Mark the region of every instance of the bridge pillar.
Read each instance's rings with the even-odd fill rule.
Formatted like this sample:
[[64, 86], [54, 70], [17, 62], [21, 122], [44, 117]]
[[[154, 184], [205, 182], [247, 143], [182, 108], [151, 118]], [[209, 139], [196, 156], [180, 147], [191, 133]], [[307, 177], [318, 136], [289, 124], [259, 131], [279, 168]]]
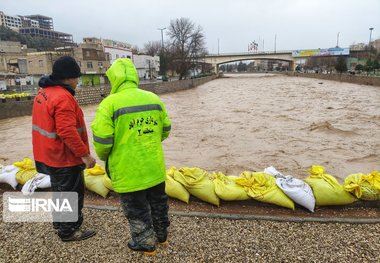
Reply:
[[295, 61], [289, 61], [289, 69], [294, 72], [296, 69], [296, 65]]
[[217, 76], [218, 75], [218, 71], [219, 73], [218, 68], [218, 64], [214, 64], [213, 66], [214, 68], [214, 72]]

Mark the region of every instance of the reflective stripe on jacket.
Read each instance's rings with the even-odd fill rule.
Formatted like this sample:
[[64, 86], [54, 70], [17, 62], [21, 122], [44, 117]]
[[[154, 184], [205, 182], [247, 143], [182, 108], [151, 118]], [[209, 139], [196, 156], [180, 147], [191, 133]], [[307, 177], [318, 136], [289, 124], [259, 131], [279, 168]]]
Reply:
[[42, 88], [36, 96], [33, 104], [32, 121], [32, 138], [34, 159], [47, 165], [53, 167], [66, 167], [75, 166], [83, 164], [81, 157], [86, 156], [89, 152], [88, 138], [82, 111], [72, 94], [67, 90], [60, 86], [53, 86]]
[[166, 171], [164, 157], [161, 141], [168, 137], [171, 127], [171, 123], [163, 103], [158, 96], [150, 92], [138, 89], [138, 76], [135, 68], [132, 62], [128, 59], [117, 59], [106, 73], [112, 86], [111, 94], [102, 101], [97, 109], [95, 118], [92, 124], [93, 138], [93, 142], [95, 150], [99, 158], [107, 162], [106, 166], [112, 181], [112, 185], [115, 192], [124, 193], [147, 189], [165, 181], [165, 177]]

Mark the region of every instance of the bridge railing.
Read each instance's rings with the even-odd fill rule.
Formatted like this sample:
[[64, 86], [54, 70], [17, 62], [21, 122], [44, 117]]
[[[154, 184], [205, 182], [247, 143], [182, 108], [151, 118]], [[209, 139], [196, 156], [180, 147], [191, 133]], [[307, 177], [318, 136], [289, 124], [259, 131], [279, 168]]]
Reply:
[[283, 50], [279, 51], [270, 51], [252, 52], [242, 52], [228, 53], [210, 54], [204, 56], [206, 57], [216, 57], [231, 56], [248, 55], [258, 55], [275, 54], [284, 54], [292, 53], [292, 50]]

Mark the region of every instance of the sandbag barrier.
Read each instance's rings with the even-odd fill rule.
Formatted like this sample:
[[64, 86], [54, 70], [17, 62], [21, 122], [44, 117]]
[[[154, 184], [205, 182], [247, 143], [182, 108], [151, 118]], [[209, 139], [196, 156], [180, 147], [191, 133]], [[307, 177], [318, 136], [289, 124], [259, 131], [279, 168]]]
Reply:
[[[216, 206], [220, 206], [220, 200], [227, 201], [239, 201], [253, 199], [257, 201], [276, 205], [294, 210], [296, 204], [306, 208], [311, 212], [315, 212], [315, 207], [321, 206], [350, 205], [360, 200], [365, 201], [373, 201], [380, 200], [380, 173], [376, 170], [368, 174], [360, 173], [351, 174], [346, 177], [342, 186], [335, 177], [326, 173], [324, 166], [312, 165], [308, 171], [310, 175], [302, 181], [290, 175], [284, 175], [273, 167], [267, 167], [261, 172], [244, 171], [238, 176], [224, 174], [220, 172], [208, 172], [203, 169], [195, 167], [191, 168], [187, 167], [178, 168], [172, 167], [166, 171], [166, 186], [165, 190], [168, 196], [189, 204], [191, 196]], [[33, 165], [34, 161], [26, 157], [23, 161], [0, 167], [0, 183], [7, 183], [15, 190], [18, 184], [23, 185], [22, 193], [31, 193], [40, 188], [47, 188], [51, 187], [49, 175], [38, 173]], [[85, 169], [85, 188], [105, 198], [113, 191], [111, 180], [102, 166], [96, 164], [93, 168]]]

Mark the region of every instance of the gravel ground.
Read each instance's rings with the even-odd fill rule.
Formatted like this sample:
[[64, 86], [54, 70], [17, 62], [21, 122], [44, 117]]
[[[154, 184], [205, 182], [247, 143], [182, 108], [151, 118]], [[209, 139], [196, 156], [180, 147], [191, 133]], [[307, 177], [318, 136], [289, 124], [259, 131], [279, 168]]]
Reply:
[[79, 242], [62, 243], [55, 234], [50, 223], [0, 223], [0, 262], [174, 262], [346, 262], [380, 262], [380, 224], [303, 223], [283, 222], [252, 220], [235, 220], [171, 215], [171, 224], [168, 248], [158, 247], [157, 255], [153, 257], [130, 251], [127, 247], [127, 243], [130, 237], [127, 221], [121, 211], [110, 211], [85, 208], [85, 227], [97, 229], [98, 233], [94, 238]]

